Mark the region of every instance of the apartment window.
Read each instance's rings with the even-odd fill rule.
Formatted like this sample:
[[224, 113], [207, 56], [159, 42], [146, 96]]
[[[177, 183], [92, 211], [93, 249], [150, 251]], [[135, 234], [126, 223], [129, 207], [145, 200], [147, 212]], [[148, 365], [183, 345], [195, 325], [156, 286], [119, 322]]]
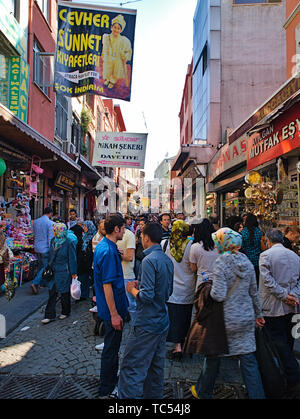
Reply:
[[34, 53], [34, 60], [33, 64], [34, 76], [33, 74], [34, 81], [47, 96], [49, 96], [49, 87], [51, 79], [51, 69], [49, 57], [49, 54], [45, 53], [42, 49], [38, 42], [35, 39], [33, 51]]
[[275, 3], [281, 3], [282, 0], [233, 0], [233, 4], [254, 4]]
[[38, 4], [40, 9], [44, 15], [47, 20], [49, 20], [49, 0], [36, 0], [36, 1]]
[[63, 141], [67, 141], [67, 133], [68, 111], [68, 102], [65, 96], [57, 93], [56, 96], [55, 118], [55, 134]]

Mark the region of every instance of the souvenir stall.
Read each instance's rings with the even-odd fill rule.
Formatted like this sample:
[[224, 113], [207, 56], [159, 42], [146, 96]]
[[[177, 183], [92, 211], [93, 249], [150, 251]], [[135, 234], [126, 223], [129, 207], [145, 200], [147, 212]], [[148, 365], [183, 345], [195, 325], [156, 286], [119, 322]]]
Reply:
[[[31, 280], [35, 274], [37, 265], [37, 259], [34, 254], [33, 231], [31, 220], [29, 202], [33, 197], [38, 200], [33, 183], [38, 182], [37, 173], [32, 174], [34, 163], [29, 174], [24, 173], [20, 174], [18, 170], [10, 170], [6, 177], [6, 183], [14, 193], [9, 194], [13, 196], [6, 201], [4, 198], [0, 203], [0, 227], [6, 236], [6, 243], [10, 250], [11, 257], [9, 267], [5, 272], [5, 282], [1, 286], [1, 292], [5, 294], [6, 298], [10, 300], [14, 296], [16, 288], [22, 285], [22, 281]], [[1, 166], [1, 158], [0, 160], [0, 168]]]
[[295, 171], [288, 170], [288, 162], [283, 160], [283, 158], [279, 158], [276, 164], [271, 165], [265, 172], [263, 170], [257, 171], [251, 170], [245, 177], [246, 187], [245, 191], [246, 205], [246, 210], [255, 214], [266, 227], [276, 227], [283, 229], [288, 226], [299, 225], [299, 195], [298, 191], [299, 187], [299, 174]]

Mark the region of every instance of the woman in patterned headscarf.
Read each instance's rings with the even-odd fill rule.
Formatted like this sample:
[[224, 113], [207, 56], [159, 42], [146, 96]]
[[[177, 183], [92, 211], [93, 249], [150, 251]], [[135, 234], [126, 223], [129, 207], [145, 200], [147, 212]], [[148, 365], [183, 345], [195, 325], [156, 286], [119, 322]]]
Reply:
[[45, 317], [42, 321], [43, 324], [47, 324], [56, 319], [56, 301], [59, 292], [61, 295], [61, 300], [62, 312], [58, 319], [62, 320], [69, 316], [71, 311], [71, 302], [70, 289], [72, 278], [77, 276], [76, 243], [73, 239], [68, 238], [68, 230], [66, 225], [62, 223], [53, 223], [53, 233], [54, 237], [51, 241], [49, 255], [48, 264], [52, 266], [54, 274], [53, 278], [46, 284], [49, 289], [49, 298], [45, 312]]
[[[255, 335], [255, 325], [262, 327], [264, 323], [257, 288], [255, 270], [247, 256], [239, 252], [242, 244], [242, 238], [240, 234], [229, 228], [222, 228], [211, 235], [220, 254], [215, 263], [213, 270], [213, 280], [210, 295], [215, 301], [223, 302], [224, 319], [229, 351], [228, 356], [235, 356], [239, 357], [243, 379], [248, 391], [249, 398], [264, 398], [264, 392], [256, 359], [254, 354], [256, 350]], [[219, 370], [221, 357], [206, 357], [201, 373], [196, 385], [191, 387], [192, 395], [197, 398], [211, 398], [216, 378]]]
[[173, 292], [167, 303], [170, 323], [167, 341], [174, 343], [174, 348], [167, 353], [167, 358], [180, 361], [182, 357], [182, 348], [188, 331], [190, 327], [195, 287], [196, 282], [194, 273], [191, 271], [189, 263], [189, 255], [192, 243], [188, 238], [190, 234], [190, 226], [180, 219], [173, 223], [170, 240], [163, 240], [161, 244], [163, 249], [173, 262], [174, 268]]

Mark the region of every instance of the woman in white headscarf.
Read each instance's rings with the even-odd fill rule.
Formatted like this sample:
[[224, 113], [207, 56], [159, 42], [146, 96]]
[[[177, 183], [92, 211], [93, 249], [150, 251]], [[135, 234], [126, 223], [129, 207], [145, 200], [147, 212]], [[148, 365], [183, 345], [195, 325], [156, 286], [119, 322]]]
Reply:
[[129, 86], [129, 77], [127, 71], [126, 63], [131, 60], [132, 54], [132, 49], [130, 40], [126, 37], [121, 35], [121, 32], [125, 29], [126, 23], [122, 15], [118, 15], [112, 20], [111, 33], [103, 35], [103, 48], [102, 52], [103, 68], [103, 75], [104, 83], [109, 89], [113, 88], [116, 82], [120, 79], [125, 79], [126, 85]]

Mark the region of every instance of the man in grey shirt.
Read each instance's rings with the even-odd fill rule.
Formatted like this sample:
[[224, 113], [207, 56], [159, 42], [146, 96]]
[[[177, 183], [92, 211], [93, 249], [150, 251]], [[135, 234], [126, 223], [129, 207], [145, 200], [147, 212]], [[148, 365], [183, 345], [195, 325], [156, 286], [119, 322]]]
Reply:
[[39, 285], [41, 280], [40, 271], [47, 266], [50, 246], [50, 243], [53, 237], [53, 222], [51, 219], [53, 215], [53, 211], [51, 207], [46, 207], [41, 217], [33, 221], [34, 243], [34, 248], [38, 261], [38, 273], [32, 282], [31, 287], [33, 294], [37, 294]]
[[292, 319], [294, 314], [299, 312], [300, 286], [300, 259], [297, 254], [283, 246], [283, 235], [281, 231], [273, 229], [267, 232], [266, 235], [269, 249], [264, 252], [260, 255], [259, 266], [260, 273], [259, 292], [262, 307], [262, 311], [265, 321], [265, 325], [273, 341], [275, 342], [285, 369], [289, 389], [293, 389], [300, 384], [300, 371], [298, 363], [293, 352], [294, 339], [292, 335], [292, 330], [293, 326]]
[[136, 313], [126, 347], [120, 371], [119, 384], [119, 398], [124, 399], [159, 399], [163, 398], [164, 378], [164, 367], [166, 347], [166, 341], [169, 325], [168, 309], [166, 304], [173, 290], [173, 281], [174, 269], [173, 264], [169, 257], [165, 255], [160, 245], [162, 234], [162, 230], [159, 224], [149, 223], [144, 228], [142, 234], [142, 240], [145, 256], [142, 262], [139, 272], [138, 284], [130, 281], [127, 285], [127, 291], [135, 297], [137, 302]]

